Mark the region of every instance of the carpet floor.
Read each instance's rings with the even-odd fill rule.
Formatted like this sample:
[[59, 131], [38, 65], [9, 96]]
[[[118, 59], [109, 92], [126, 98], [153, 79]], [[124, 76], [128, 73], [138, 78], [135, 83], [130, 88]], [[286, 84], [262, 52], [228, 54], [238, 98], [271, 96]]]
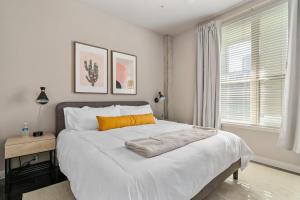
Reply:
[[[240, 172], [238, 181], [234, 181], [230, 176], [218, 189], [209, 196], [208, 196], [206, 200], [296, 200], [300, 199], [300, 176], [278, 170], [254, 163], [250, 163], [248, 167], [242, 172]], [[23, 194], [23, 200], [75, 200], [70, 188], [69, 181], [59, 183], [38, 190]]]

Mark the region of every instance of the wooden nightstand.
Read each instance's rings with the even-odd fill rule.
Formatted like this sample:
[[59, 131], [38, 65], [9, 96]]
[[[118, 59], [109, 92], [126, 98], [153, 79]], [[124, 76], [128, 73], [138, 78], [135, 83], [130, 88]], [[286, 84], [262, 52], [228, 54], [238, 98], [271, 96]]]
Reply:
[[[44, 133], [44, 135], [39, 137], [27, 136], [29, 137], [23, 136], [19, 136], [6, 139], [5, 148], [5, 173], [6, 179], [5, 177], [7, 188], [11, 185], [9, 184], [17, 181], [22, 180], [29, 176], [33, 176], [37, 174], [39, 170], [49, 168], [50, 173], [55, 165], [55, 158], [56, 138], [54, 134], [50, 133]], [[49, 151], [50, 161], [47, 161], [23, 167], [12, 169], [11, 166], [11, 159], [22, 156], [34, 154], [44, 152], [46, 152]]]

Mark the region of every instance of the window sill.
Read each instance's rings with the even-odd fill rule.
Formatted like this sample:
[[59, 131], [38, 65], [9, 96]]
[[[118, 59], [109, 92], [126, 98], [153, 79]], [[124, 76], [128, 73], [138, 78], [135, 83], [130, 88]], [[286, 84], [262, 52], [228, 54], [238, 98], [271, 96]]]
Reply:
[[274, 133], [279, 134], [280, 130], [279, 128], [267, 127], [258, 126], [242, 124], [234, 123], [221, 123], [221, 128], [222, 130], [228, 128], [235, 128], [247, 130], [263, 132]]

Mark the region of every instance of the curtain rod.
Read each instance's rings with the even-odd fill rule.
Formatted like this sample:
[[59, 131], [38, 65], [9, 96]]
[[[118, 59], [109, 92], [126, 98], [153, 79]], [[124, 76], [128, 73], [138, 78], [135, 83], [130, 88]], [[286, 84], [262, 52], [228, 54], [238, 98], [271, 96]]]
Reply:
[[221, 23], [223, 23], [227, 21], [229, 21], [242, 15], [252, 12], [265, 6], [268, 5], [275, 3], [278, 3], [288, 1], [286, 0], [264, 0], [260, 1], [251, 1], [236, 7], [231, 8], [222, 12], [222, 13], [204, 20], [197, 25], [202, 25], [209, 22], [213, 20], [221, 21]]
[[[226, 17], [226, 16], [222, 18], [222, 16], [219, 17], [221, 18], [216, 20], [221, 20], [223, 22], [229, 21], [235, 18], [248, 13], [251, 12], [252, 12], [265, 6], [274, 2], [276, 2], [276, 0], [266, 0], [259, 2], [255, 4], [248, 8], [242, 9], [238, 12], [230, 15]], [[225, 13], [223, 16], [226, 15]]]

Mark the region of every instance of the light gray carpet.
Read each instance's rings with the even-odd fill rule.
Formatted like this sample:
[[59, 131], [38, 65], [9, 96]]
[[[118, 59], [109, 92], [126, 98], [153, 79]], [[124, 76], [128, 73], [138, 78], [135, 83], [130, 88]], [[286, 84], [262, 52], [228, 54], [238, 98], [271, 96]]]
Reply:
[[[245, 171], [240, 174], [239, 181], [234, 181], [231, 177], [226, 180], [218, 189], [209, 196], [206, 200], [296, 200], [300, 199], [300, 176], [284, 172], [274, 169], [253, 163], [250, 163], [249, 167]], [[68, 180], [61, 183], [50, 186], [31, 192], [23, 194], [23, 200], [73, 200], [75, 199], [71, 191]]]

